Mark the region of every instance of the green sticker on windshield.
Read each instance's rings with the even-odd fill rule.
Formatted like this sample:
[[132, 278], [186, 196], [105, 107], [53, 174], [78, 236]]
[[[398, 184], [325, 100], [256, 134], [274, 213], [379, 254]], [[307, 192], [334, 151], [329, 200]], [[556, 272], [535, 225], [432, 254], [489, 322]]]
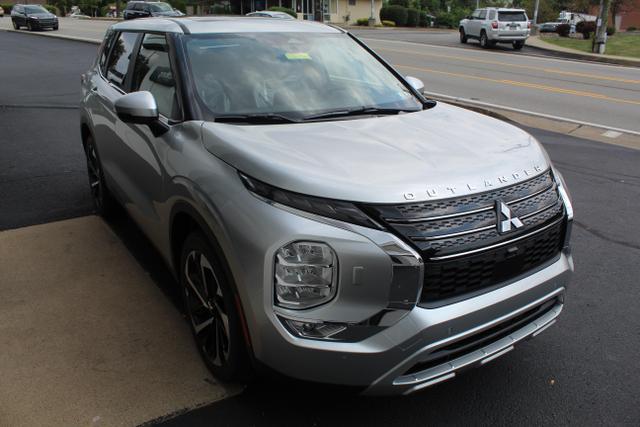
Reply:
[[290, 60], [311, 60], [311, 56], [307, 53], [287, 53], [286, 52], [285, 57]]

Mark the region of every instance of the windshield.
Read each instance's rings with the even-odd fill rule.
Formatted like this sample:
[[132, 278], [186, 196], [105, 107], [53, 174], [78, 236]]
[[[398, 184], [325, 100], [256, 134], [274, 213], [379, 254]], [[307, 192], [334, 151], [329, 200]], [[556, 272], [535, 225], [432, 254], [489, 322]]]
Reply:
[[49, 12], [45, 9], [41, 7], [37, 6], [25, 6], [25, 12], [28, 14], [47, 13]]
[[151, 10], [155, 12], [172, 12], [173, 10], [169, 4], [165, 3], [158, 3], [154, 4], [151, 4]]
[[524, 12], [519, 12], [515, 11], [517, 12], [499, 12], [498, 15], [498, 20], [501, 21], [522, 22], [527, 21], [527, 18]]
[[193, 35], [184, 37], [188, 59], [199, 102], [212, 116], [266, 114], [278, 114], [296, 119], [328, 112], [366, 107], [371, 108], [411, 110], [422, 110], [422, 104], [389, 70], [346, 34], [285, 33], [250, 33]]

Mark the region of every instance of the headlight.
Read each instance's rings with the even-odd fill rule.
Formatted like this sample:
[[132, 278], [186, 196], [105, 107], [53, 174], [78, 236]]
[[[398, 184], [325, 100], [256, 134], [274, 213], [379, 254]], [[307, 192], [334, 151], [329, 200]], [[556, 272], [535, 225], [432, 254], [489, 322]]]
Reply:
[[281, 247], [277, 252], [275, 262], [275, 297], [276, 305], [286, 308], [295, 309], [307, 308], [328, 302], [335, 295], [337, 286], [337, 261], [333, 250], [327, 244], [314, 242], [294, 242]]
[[381, 229], [379, 225], [352, 203], [343, 201], [328, 199], [296, 193], [285, 190], [275, 187], [242, 174], [240, 176], [247, 189], [256, 194], [274, 202], [304, 211], [350, 223], [372, 228]]

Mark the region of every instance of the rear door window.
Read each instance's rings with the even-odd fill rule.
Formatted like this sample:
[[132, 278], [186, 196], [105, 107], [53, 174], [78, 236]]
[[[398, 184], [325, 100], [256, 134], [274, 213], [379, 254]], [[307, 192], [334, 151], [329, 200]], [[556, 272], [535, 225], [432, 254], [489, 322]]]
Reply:
[[504, 11], [506, 12], [499, 12], [498, 15], [498, 20], [500, 21], [515, 22], [522, 22], [527, 21], [526, 13], [522, 12], [514, 12], [508, 11], [510, 12]]
[[138, 33], [122, 32], [117, 39], [111, 51], [111, 53], [107, 62], [107, 69], [106, 76], [109, 81], [124, 91], [126, 90], [127, 77], [130, 63], [131, 55], [138, 37]]

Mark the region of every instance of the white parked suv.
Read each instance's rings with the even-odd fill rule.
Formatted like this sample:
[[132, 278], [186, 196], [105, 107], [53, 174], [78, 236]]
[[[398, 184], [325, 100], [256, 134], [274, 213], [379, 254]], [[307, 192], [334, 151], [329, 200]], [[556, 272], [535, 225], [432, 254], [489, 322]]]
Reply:
[[489, 48], [495, 46], [496, 43], [512, 43], [514, 50], [520, 50], [524, 45], [530, 33], [530, 23], [524, 9], [491, 8], [483, 8], [481, 9], [476, 9], [473, 14], [460, 21], [459, 27], [460, 37], [460, 43], [466, 43], [471, 38], [479, 40], [480, 44], [483, 48]]

